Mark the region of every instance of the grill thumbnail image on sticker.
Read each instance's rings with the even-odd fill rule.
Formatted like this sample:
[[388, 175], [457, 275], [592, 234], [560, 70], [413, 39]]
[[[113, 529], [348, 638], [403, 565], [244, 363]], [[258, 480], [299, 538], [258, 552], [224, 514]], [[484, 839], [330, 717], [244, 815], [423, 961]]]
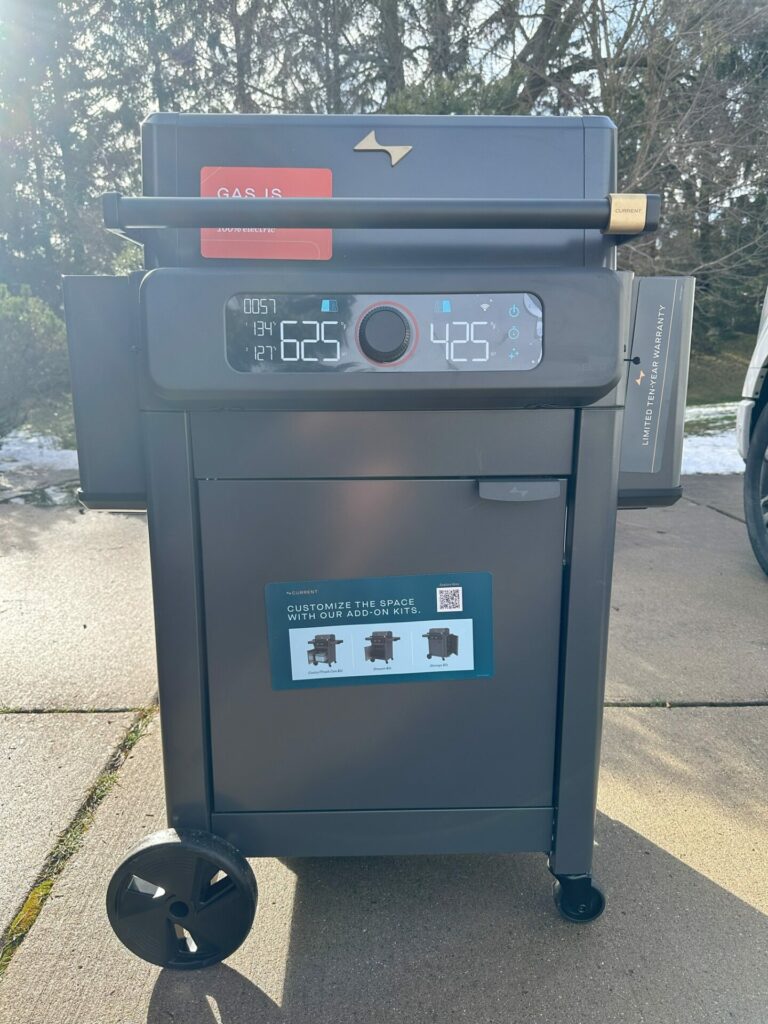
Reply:
[[307, 652], [307, 659], [309, 663], [315, 666], [319, 664], [333, 665], [336, 661], [336, 647], [345, 641], [336, 638], [335, 634], [317, 634], [309, 643], [311, 648]]
[[365, 647], [365, 657], [366, 661], [374, 662], [381, 659], [387, 663], [394, 658], [393, 645], [401, 637], [395, 637], [390, 629], [385, 631], [372, 631], [371, 636], [365, 638], [370, 645]]
[[438, 657], [443, 660], [452, 655], [458, 655], [459, 649], [459, 638], [446, 627], [440, 628], [432, 628], [426, 633], [421, 635], [428, 640], [428, 649], [427, 658]]

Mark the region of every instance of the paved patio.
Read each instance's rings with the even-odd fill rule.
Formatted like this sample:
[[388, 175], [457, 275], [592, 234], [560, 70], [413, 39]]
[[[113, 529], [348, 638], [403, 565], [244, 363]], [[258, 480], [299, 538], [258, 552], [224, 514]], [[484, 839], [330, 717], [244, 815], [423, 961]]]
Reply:
[[[687, 497], [672, 509], [620, 514], [615, 585], [595, 870], [609, 897], [605, 916], [589, 927], [572, 926], [557, 917], [551, 901], [549, 876], [542, 856], [381, 858], [254, 862], [261, 895], [256, 924], [247, 942], [226, 964], [195, 974], [166, 973], [132, 958], [111, 934], [102, 906], [110, 873], [130, 843], [164, 825], [158, 724], [132, 749], [113, 787], [0, 982], [0, 1024], [79, 1024], [309, 1022], [431, 1021], [666, 1024], [765, 1024], [768, 993], [768, 582], [753, 561], [739, 513], [739, 477], [694, 477], [688, 482]], [[151, 702], [155, 690], [145, 526], [142, 519], [20, 508], [0, 510], [0, 617], [5, 631], [0, 701], [17, 713], [0, 715], [0, 834], [13, 839], [0, 845], [0, 930], [24, 899], [58, 835], [69, 822], [132, 718], [132, 710]], [[68, 709], [31, 715], [28, 708]]]

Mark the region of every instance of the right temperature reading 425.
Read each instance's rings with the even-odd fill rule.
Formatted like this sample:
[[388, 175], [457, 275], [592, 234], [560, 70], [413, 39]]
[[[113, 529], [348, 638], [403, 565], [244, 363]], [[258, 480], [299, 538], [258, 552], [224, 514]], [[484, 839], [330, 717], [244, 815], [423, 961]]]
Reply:
[[439, 324], [430, 321], [430, 339], [434, 344], [445, 346], [446, 360], [453, 363], [470, 362], [487, 362], [490, 357], [490, 347], [488, 339], [483, 337], [488, 327], [488, 321], [446, 321]]

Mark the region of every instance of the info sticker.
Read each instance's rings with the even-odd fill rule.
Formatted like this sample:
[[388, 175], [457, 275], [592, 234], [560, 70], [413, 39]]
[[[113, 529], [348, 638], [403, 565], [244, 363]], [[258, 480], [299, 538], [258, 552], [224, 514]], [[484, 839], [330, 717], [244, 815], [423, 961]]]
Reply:
[[334, 686], [467, 680], [493, 676], [492, 575], [483, 572], [357, 579], [270, 583], [265, 588], [273, 688], [280, 690]]
[[[322, 229], [241, 227], [243, 228], [201, 228], [201, 255], [206, 258], [220, 259], [329, 260], [332, 255], [332, 229]], [[327, 168], [240, 167], [209, 167], [201, 168], [200, 197], [256, 199], [266, 198], [278, 202], [283, 198], [332, 197], [332, 171]]]

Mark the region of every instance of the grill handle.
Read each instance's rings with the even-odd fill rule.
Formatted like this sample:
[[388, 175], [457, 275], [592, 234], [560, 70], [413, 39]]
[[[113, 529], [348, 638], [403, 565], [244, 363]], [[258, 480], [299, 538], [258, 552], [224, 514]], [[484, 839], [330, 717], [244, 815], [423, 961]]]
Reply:
[[507, 502], [531, 502], [548, 500], [559, 498], [562, 492], [562, 481], [558, 479], [518, 479], [505, 480], [480, 480], [479, 485], [479, 495], [482, 499]]
[[660, 220], [661, 198], [653, 194], [615, 194], [602, 199], [523, 199], [323, 198], [248, 199], [191, 197], [128, 197], [109, 191], [102, 198], [105, 227], [116, 232], [164, 228], [355, 228], [550, 229], [598, 229], [619, 239], [656, 231]]

